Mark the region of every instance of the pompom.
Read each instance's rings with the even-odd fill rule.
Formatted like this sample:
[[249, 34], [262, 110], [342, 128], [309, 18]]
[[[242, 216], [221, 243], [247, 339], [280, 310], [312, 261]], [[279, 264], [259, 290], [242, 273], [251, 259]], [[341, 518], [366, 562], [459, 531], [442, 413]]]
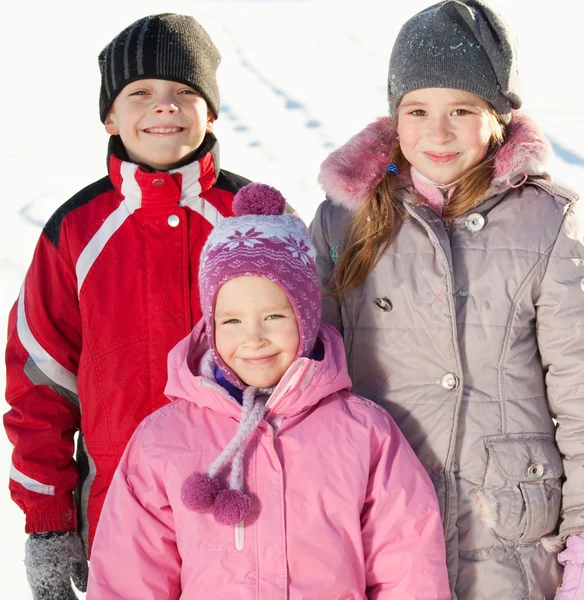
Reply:
[[286, 201], [282, 194], [276, 189], [265, 184], [255, 183], [251, 183], [240, 189], [235, 196], [233, 202], [233, 209], [235, 216], [254, 215], [281, 215], [285, 213]]
[[249, 496], [238, 490], [224, 489], [217, 496], [214, 503], [214, 517], [216, 522], [223, 525], [235, 525], [244, 519], [248, 512], [251, 504], [251, 500]]
[[221, 483], [215, 478], [210, 478], [206, 473], [194, 472], [184, 482], [181, 489], [181, 498], [184, 504], [188, 509], [200, 512], [204, 511], [212, 506], [221, 489]]

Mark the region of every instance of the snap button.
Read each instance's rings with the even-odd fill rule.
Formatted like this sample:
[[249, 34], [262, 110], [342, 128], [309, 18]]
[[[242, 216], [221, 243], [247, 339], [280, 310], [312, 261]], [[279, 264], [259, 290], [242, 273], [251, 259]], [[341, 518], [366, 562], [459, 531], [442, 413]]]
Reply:
[[469, 292], [467, 288], [461, 288], [459, 292], [459, 295], [463, 297], [464, 297], [468, 296]]
[[379, 297], [374, 300], [374, 305], [380, 310], [384, 312], [389, 312], [391, 311], [393, 307], [392, 303], [389, 298], [385, 297]]
[[485, 224], [485, 220], [483, 216], [479, 213], [471, 213], [466, 219], [465, 226], [466, 224], [467, 229], [473, 233], [476, 233], [482, 230]]
[[440, 383], [443, 388], [447, 391], [452, 391], [458, 388], [459, 384], [459, 378], [455, 374], [451, 373], [446, 373], [441, 379]]
[[174, 227], [178, 226], [180, 221], [179, 217], [178, 216], [173, 214], [174, 215], [170, 215], [167, 220], [169, 226]]
[[529, 466], [527, 471], [527, 475], [530, 480], [535, 481], [540, 480], [544, 473], [544, 468], [543, 464], [539, 463], [534, 463]]
[[161, 178], [157, 178], [152, 181], [152, 184], [155, 186], [160, 187], [165, 185], [165, 180]]

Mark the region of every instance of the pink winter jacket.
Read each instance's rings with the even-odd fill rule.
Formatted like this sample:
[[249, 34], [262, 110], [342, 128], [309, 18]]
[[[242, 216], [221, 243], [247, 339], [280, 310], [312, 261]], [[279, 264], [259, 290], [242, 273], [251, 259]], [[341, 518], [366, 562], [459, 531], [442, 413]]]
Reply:
[[332, 327], [323, 325], [319, 334], [325, 353], [322, 361], [300, 358], [291, 366], [270, 397], [265, 418], [247, 443], [245, 454], [245, 489], [252, 497], [252, 507], [244, 522], [233, 527], [216, 524], [212, 514], [188, 511], [179, 495], [184, 480], [195, 471], [205, 471], [234, 435], [242, 407], [215, 381], [196, 374], [207, 345], [202, 323], [169, 354], [169, 378], [165, 393], [173, 402], [146, 418], [136, 431], [125, 452], [107, 496], [92, 552], [87, 600], [137, 599], [141, 600], [208, 599], [319, 599], [450, 600], [444, 542], [437, 500], [430, 479], [389, 415], [375, 404], [351, 393], [342, 339]]

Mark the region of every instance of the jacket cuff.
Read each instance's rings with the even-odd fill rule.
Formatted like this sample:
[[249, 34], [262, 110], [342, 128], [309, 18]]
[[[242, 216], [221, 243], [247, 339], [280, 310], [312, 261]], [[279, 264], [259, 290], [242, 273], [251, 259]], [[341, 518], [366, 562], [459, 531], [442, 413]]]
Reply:
[[41, 510], [29, 512], [26, 516], [25, 531], [28, 534], [33, 533], [62, 531], [77, 530], [77, 519], [76, 512], [72, 507], [70, 508], [53, 511], [47, 510]]

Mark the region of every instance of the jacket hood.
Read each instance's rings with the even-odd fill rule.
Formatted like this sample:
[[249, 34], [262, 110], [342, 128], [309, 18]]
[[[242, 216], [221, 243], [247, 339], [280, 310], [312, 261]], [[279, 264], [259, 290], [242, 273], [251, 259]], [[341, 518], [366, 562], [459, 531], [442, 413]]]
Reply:
[[[385, 175], [390, 155], [397, 141], [397, 133], [392, 120], [388, 117], [381, 117], [354, 136], [345, 144], [331, 154], [323, 161], [318, 180], [329, 199], [355, 212]], [[515, 185], [517, 176], [534, 176], [548, 178], [546, 167], [551, 153], [551, 147], [538, 127], [527, 115], [514, 111], [511, 123], [507, 126], [507, 139], [496, 155], [494, 161], [494, 178], [490, 190], [500, 192], [503, 188]], [[409, 180], [409, 174], [400, 174], [399, 177], [406, 185]]]
[[[296, 360], [289, 368], [274, 390], [267, 404], [269, 413], [271, 406], [277, 407], [276, 414], [286, 417], [295, 416], [316, 405], [323, 399], [336, 392], [343, 390], [350, 390], [352, 384], [348, 372], [343, 340], [335, 328], [323, 323], [320, 329], [317, 343], [322, 344], [324, 355], [322, 361], [303, 357]], [[199, 406], [239, 417], [241, 413], [241, 407], [215, 380], [201, 372], [208, 372], [202, 363], [209, 347], [204, 323], [202, 319], [192, 332], [171, 350], [168, 357], [168, 380], [165, 390], [166, 396], [172, 401], [183, 399], [194, 403]]]

